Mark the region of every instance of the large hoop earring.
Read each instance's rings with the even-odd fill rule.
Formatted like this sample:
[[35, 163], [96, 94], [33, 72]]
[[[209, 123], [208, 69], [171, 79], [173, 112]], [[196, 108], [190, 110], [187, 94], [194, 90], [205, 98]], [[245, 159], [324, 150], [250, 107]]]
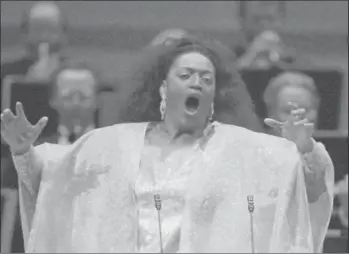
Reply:
[[211, 113], [209, 117], [209, 121], [212, 121], [213, 120], [214, 110], [214, 103], [212, 103], [211, 106]]
[[160, 108], [161, 120], [164, 120], [166, 108], [166, 99], [162, 97], [160, 104]]
[[[166, 108], [166, 95], [163, 89], [160, 89], [161, 102], [160, 103], [160, 108], [159, 108], [161, 116], [161, 120], [164, 120]], [[167, 81], [163, 81], [164, 83]]]

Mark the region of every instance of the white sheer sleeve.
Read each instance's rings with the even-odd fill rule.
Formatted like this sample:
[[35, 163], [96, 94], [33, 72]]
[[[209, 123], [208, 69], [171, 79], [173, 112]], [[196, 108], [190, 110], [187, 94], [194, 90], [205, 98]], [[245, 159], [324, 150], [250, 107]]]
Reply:
[[18, 174], [19, 188], [19, 195], [21, 218], [25, 244], [26, 244], [30, 230], [34, 217], [35, 210], [41, 183], [42, 173], [50, 168], [49, 164], [59, 161], [69, 149], [70, 146], [64, 146], [46, 143], [32, 148], [27, 153], [18, 156], [14, 155], [13, 158], [14, 164]]
[[321, 252], [322, 248], [322, 243], [317, 242], [317, 239], [323, 239], [325, 236], [328, 226], [333, 207], [334, 183], [334, 169], [332, 161], [327, 151], [322, 143], [314, 143], [314, 150], [310, 153], [303, 156], [305, 181], [309, 206], [310, 217], [312, 226], [312, 231], [314, 238], [314, 244], [319, 247], [314, 251]]
[[328, 191], [329, 187], [333, 194], [334, 174], [334, 169], [332, 161], [330, 157], [323, 144], [314, 142], [314, 148], [312, 152], [302, 156], [304, 163], [304, 167], [305, 181], [307, 190], [308, 200], [311, 203], [316, 202], [322, 194]]
[[20, 184], [27, 189], [27, 190], [32, 196], [36, 196], [39, 190], [42, 170], [47, 167], [48, 162], [62, 157], [65, 151], [67, 151], [69, 146], [64, 146], [46, 143], [32, 148], [26, 153], [21, 155], [14, 155], [13, 158], [14, 164], [17, 171], [18, 176]]
[[40, 183], [41, 173], [42, 169], [44, 165], [44, 158], [38, 152], [36, 148], [32, 147], [27, 153], [20, 155], [13, 155], [13, 159], [16, 170], [18, 175], [18, 179], [20, 183], [24, 185], [31, 195], [35, 195], [38, 191]]

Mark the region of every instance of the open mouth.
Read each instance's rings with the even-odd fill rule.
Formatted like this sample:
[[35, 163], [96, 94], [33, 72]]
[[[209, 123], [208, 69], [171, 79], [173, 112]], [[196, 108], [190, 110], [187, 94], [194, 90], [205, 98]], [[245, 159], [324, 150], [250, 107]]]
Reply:
[[186, 106], [186, 110], [191, 113], [193, 113], [197, 112], [197, 109], [198, 111], [200, 101], [198, 97], [193, 96], [189, 96], [186, 100], [185, 105]]

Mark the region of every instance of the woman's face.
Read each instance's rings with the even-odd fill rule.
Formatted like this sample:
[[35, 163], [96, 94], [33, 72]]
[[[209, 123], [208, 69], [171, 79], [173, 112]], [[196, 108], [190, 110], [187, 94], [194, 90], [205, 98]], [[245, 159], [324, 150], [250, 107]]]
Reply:
[[188, 127], [193, 128], [204, 125], [210, 116], [212, 111], [212, 106], [214, 98], [216, 85], [215, 80], [215, 69], [209, 58], [198, 52], [188, 52], [180, 55], [175, 59], [168, 73], [166, 80], [162, 86], [160, 92], [166, 96], [166, 118], [179, 124]]

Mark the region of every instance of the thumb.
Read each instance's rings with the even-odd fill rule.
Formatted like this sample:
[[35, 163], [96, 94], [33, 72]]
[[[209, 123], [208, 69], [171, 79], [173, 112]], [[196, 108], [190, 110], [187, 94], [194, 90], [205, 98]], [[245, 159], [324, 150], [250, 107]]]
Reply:
[[48, 119], [47, 117], [44, 117], [40, 119], [34, 127], [34, 131], [35, 135], [34, 136], [36, 140], [40, 135], [45, 126], [47, 125]]
[[264, 118], [264, 123], [269, 126], [273, 128], [281, 128], [283, 125], [283, 123], [270, 118], [266, 118], [265, 120]]

